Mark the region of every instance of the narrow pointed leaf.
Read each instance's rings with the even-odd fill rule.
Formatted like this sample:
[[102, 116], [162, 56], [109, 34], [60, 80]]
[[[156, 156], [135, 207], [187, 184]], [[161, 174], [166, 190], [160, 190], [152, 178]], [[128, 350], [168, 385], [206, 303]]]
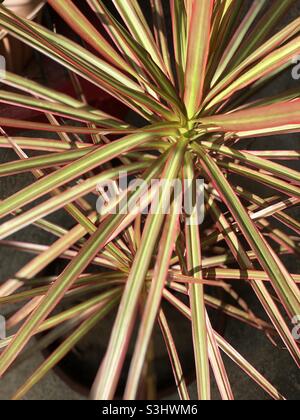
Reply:
[[191, 0], [192, 13], [189, 24], [188, 29], [187, 63], [185, 75], [185, 87], [184, 100], [186, 105], [188, 117], [193, 118], [200, 106], [203, 98], [203, 90], [209, 51], [209, 39], [211, 31], [211, 23], [214, 0], [208, 0], [204, 2], [196, 0]]
[[[120, 376], [122, 366], [124, 362], [124, 357], [128, 344], [128, 338], [133, 328], [138, 303], [140, 295], [151, 260], [153, 251], [158, 239], [165, 216], [163, 213], [163, 198], [166, 192], [166, 183], [162, 188], [157, 209], [154, 214], [148, 216], [146, 225], [143, 234], [141, 246], [138, 251], [134, 260], [122, 300], [109, 343], [104, 361], [99, 371], [94, 384], [92, 393], [94, 399], [100, 400], [113, 398]], [[177, 178], [182, 162], [184, 150], [186, 146], [185, 142], [181, 142], [172, 150], [163, 174], [163, 179], [171, 181]]]
[[222, 195], [222, 198], [231, 210], [234, 217], [238, 223], [241, 230], [254, 251], [255, 251], [261, 264], [268, 274], [277, 293], [287, 311], [292, 317], [299, 313], [300, 309], [300, 297], [299, 290], [293, 281], [290, 275], [279, 259], [258, 231], [245, 209], [234, 192], [228, 181], [211, 157], [200, 147], [197, 147], [197, 151], [205, 167], [216, 187]]
[[168, 274], [170, 262], [178, 233], [179, 223], [179, 214], [182, 204], [182, 198], [179, 194], [175, 199], [171, 210], [171, 214], [167, 216], [161, 239], [157, 258], [157, 262], [155, 267], [150, 289], [147, 298], [140, 326], [139, 333], [135, 346], [135, 350], [133, 356], [127, 381], [127, 385], [125, 390], [124, 399], [135, 399], [146, 355], [154, 325], [159, 311], [163, 289], [165, 285]]
[[276, 134], [276, 130], [282, 128], [296, 132], [300, 131], [300, 99], [295, 99], [294, 101], [288, 102], [281, 102], [266, 106], [256, 107], [232, 113], [201, 118], [201, 122], [205, 124], [211, 124], [217, 127], [211, 130], [236, 133], [239, 137], [240, 134], [251, 136], [254, 136], [256, 132], [268, 135]]

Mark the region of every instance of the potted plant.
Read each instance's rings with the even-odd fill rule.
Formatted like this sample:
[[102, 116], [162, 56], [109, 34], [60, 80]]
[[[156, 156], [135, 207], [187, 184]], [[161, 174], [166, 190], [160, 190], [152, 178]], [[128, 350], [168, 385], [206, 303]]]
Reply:
[[[276, 32], [277, 25], [294, 1], [276, 1], [268, 9], [265, 1], [255, 1], [250, 7], [241, 1], [196, 0], [144, 1], [153, 11], [150, 25], [136, 0], [114, 0], [109, 6], [103, 0], [89, 0], [88, 4], [99, 20], [98, 27], [72, 0], [48, 0], [49, 4], [84, 42], [84, 46], [31, 21], [17, 16], [0, 6], [0, 25], [13, 36], [67, 68], [77, 93], [75, 97], [10, 73], [2, 81], [8, 88], [0, 92], [0, 101], [11, 106], [35, 109], [45, 118], [40, 123], [13, 118], [0, 118], [2, 134], [0, 145], [14, 150], [19, 159], [0, 165], [1, 177], [31, 172], [36, 180], [0, 203], [0, 241], [7, 246], [38, 254], [10, 279], [3, 279], [0, 289], [0, 305], [21, 304], [7, 321], [8, 329], [18, 327], [15, 333], [0, 341], [0, 376], [4, 376], [36, 334], [52, 331], [45, 337], [56, 342], [44, 362], [16, 392], [13, 399], [20, 399], [85, 338], [89, 337], [89, 347], [96, 344], [102, 357], [91, 392], [93, 399], [108, 400], [115, 398], [121, 378], [125, 378], [123, 396], [125, 400], [155, 396], [155, 331], [159, 331], [165, 343], [178, 394], [183, 401], [191, 398], [179, 348], [180, 332], [178, 323], [171, 324], [170, 307], [188, 320], [198, 398], [205, 401], [211, 399], [211, 374], [223, 400], [233, 400], [234, 395], [224, 358], [224, 353], [274, 400], [285, 398], [216, 328], [209, 308], [217, 309], [267, 335], [272, 342], [281, 342], [298, 367], [300, 358], [296, 321], [300, 313], [299, 274], [288, 269], [285, 258], [299, 254], [299, 222], [287, 211], [300, 204], [300, 173], [289, 163], [299, 159], [299, 150], [285, 150], [285, 145], [272, 143], [272, 150], [260, 150], [261, 138], [300, 132], [300, 107], [299, 90], [278, 92], [276, 96], [256, 96], [273, 79], [279, 76], [299, 52], [300, 18]], [[81, 87], [82, 79], [105, 91], [128, 109], [128, 117], [119, 118], [89, 104]], [[9, 239], [29, 226], [35, 226], [54, 235], [57, 239], [48, 247]], [[238, 292], [242, 286], [258, 299], [265, 316], [256, 314]], [[62, 226], [47, 217], [63, 209], [71, 224]], [[258, 142], [256, 151], [245, 150], [243, 140], [251, 138]], [[64, 262], [58, 272], [44, 270], [59, 259]], [[40, 134], [20, 137], [14, 129], [30, 130]], [[108, 339], [102, 356], [99, 342], [99, 333]], [[52, 140], [41, 137], [40, 132], [57, 134]]]
[[[0, 54], [5, 56], [7, 68], [13, 71], [18, 72], [22, 71], [24, 67], [28, 62], [31, 57], [32, 49], [24, 47], [23, 43], [8, 35], [6, 31], [2, 30], [0, 33], [0, 38], [1, 42], [0, 47]], [[6, 7], [18, 16], [39, 21], [41, 16], [40, 12], [45, 2], [41, 0], [4, 0], [3, 4]]]

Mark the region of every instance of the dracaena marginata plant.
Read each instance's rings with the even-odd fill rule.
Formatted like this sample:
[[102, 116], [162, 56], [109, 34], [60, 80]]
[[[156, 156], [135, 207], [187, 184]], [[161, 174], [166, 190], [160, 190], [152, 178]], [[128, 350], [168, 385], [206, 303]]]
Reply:
[[[272, 140], [274, 135], [300, 132], [300, 108], [299, 85], [292, 91], [279, 92], [275, 97], [253, 96], [289, 66], [300, 50], [300, 17], [276, 32], [278, 25], [294, 0], [252, 1], [248, 7], [243, 0], [114, 0], [87, 0], [86, 4], [99, 20], [90, 20], [72, 0], [48, 0], [49, 4], [82, 41], [77, 43], [34, 22], [16, 16], [2, 5], [0, 11], [0, 27], [66, 68], [78, 86], [83, 78], [105, 91], [143, 121], [138, 127], [88, 105], [82, 94], [75, 98], [7, 71], [0, 94], [0, 102], [39, 111], [49, 122], [39, 123], [2, 117], [0, 145], [15, 150], [18, 159], [0, 165], [1, 177], [31, 172], [36, 181], [0, 202], [0, 217], [5, 218], [0, 228], [1, 243], [38, 254], [11, 279], [2, 279], [0, 304], [22, 303], [8, 321], [8, 328], [19, 326], [15, 333], [0, 342], [0, 376], [4, 375], [37, 333], [72, 323], [72, 329], [61, 344], [14, 395], [19, 400], [36, 384], [98, 323], [114, 308], [118, 308], [106, 353], [93, 386], [92, 395], [95, 399], [114, 399], [134, 325], [139, 328], [123, 399], [135, 399], [138, 394], [154, 326], [158, 324], [165, 341], [180, 399], [190, 399], [189, 391], [168, 319], [162, 303], [166, 301], [190, 321], [198, 396], [203, 401], [211, 398], [211, 374], [215, 379], [223, 400], [235, 399], [223, 359], [226, 354], [273, 399], [284, 399], [280, 392], [222, 336], [216, 332], [208, 315], [208, 308], [212, 307], [259, 330], [273, 341], [279, 341], [299, 367], [300, 350], [292, 331], [292, 319], [300, 313], [298, 284], [300, 276], [285, 268], [283, 254], [299, 255], [300, 223], [286, 211], [298, 205], [300, 198], [300, 173], [285, 162], [299, 159], [299, 150], [285, 150], [285, 145]], [[159, 211], [144, 214], [141, 208], [113, 214], [107, 210], [100, 215], [89, 205], [88, 197], [102, 181], [117, 179], [119, 172], [126, 172], [150, 186], [153, 179], [204, 181], [206, 217], [212, 219], [208, 231], [180, 210], [182, 196], [173, 194], [169, 214]], [[58, 238], [50, 247], [40, 248], [35, 244], [9, 241], [9, 236], [30, 225], [52, 232]], [[257, 297], [266, 315], [264, 319], [258, 317], [237, 295], [233, 286], [243, 281]], [[46, 279], [37, 288], [35, 281], [47, 266], [58, 258], [68, 260], [67, 268], [56, 278]], [[259, 148], [260, 138], [269, 136], [274, 151], [246, 151], [243, 139], [255, 139]], [[46, 218], [63, 208], [74, 223], [69, 231]], [[74, 303], [68, 310], [52, 313], [58, 304], [73, 295], [87, 296], [80, 305]], [[8, 134], [10, 128], [39, 132], [39, 138], [17, 137]], [[218, 299], [211, 293], [216, 287], [237, 302]], [[133, 203], [142, 192], [138, 189], [128, 192], [128, 200]], [[144, 207], [151, 205], [152, 194], [143, 194]], [[56, 133], [53, 140], [43, 139], [40, 132]], [[151, 22], [142, 11], [146, 4], [152, 12]], [[243, 177], [251, 181], [252, 191], [243, 185]], [[30, 157], [29, 151], [43, 151], [38, 157]], [[157, 211], [162, 205], [164, 188], [159, 196]], [[254, 193], [262, 184], [268, 193]]]

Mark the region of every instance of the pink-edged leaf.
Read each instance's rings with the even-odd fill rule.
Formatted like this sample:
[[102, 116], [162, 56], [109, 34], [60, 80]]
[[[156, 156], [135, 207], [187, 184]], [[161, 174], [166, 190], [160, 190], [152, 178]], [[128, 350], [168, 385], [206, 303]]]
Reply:
[[[227, 343], [225, 339], [215, 332], [214, 333], [215, 338], [220, 349], [232, 359], [247, 375], [251, 378], [275, 400], [284, 400], [284, 398], [272, 384], [262, 375], [231, 346]], [[190, 308], [186, 306], [183, 302], [174, 296], [169, 293], [169, 297], [168, 301], [186, 317], [191, 320], [191, 312]]]
[[273, 131], [275, 134], [279, 129], [283, 129], [298, 132], [300, 131], [300, 99], [296, 99], [290, 102], [281, 102], [266, 106], [252, 108], [228, 114], [215, 115], [210, 117], [204, 117], [199, 120], [206, 125], [211, 125], [211, 131], [218, 131], [234, 133], [238, 135], [246, 135], [253, 136], [257, 133], [272, 135]]
[[223, 200], [231, 211], [240, 228], [251, 247], [257, 254], [259, 261], [270, 277], [272, 283], [288, 313], [293, 316], [299, 313], [300, 309], [300, 297], [299, 290], [292, 279], [289, 273], [273, 250], [259, 232], [257, 228], [237, 196], [226, 178], [216, 163], [201, 147], [195, 148], [199, 154], [202, 163], [214, 185], [219, 192]]
[[220, 60], [220, 64], [212, 81], [212, 86], [216, 83], [225, 71], [230, 64], [233, 57], [240, 45], [242, 44], [245, 37], [251, 26], [258, 15], [265, 6], [265, 2], [258, 0], [254, 0], [248, 12], [232, 37]]
[[167, 182], [162, 185], [157, 205], [154, 212], [148, 215], [142, 238], [141, 247], [139, 248], [132, 265], [117, 317], [114, 325], [105, 357], [94, 383], [92, 394], [95, 399], [109, 399], [113, 397], [117, 387], [129, 342], [129, 338], [132, 332], [133, 328], [140, 296], [153, 254], [156, 245], [158, 240], [165, 217], [163, 213], [165, 195], [168, 187], [167, 184], [177, 178], [182, 162], [187, 143], [183, 140], [172, 148], [168, 157], [168, 160], [162, 175], [162, 179]]
[[173, 337], [166, 317], [162, 309], [159, 314], [159, 322], [160, 326], [164, 339], [168, 352], [174, 374], [175, 379], [179, 395], [182, 400], [190, 400], [188, 388], [185, 380], [184, 375], [179, 357]]
[[171, 214], [167, 216], [160, 243], [156, 264], [150, 289], [147, 298], [139, 330], [139, 334], [135, 345], [135, 349], [130, 368], [124, 396], [124, 400], [136, 398], [139, 382], [142, 372], [146, 355], [154, 325], [160, 308], [163, 290], [165, 286], [168, 274], [170, 262], [175, 245], [179, 229], [179, 213], [182, 206], [182, 198], [179, 194], [172, 207]]
[[185, 76], [185, 88], [184, 99], [187, 109], [188, 117], [192, 118], [197, 112], [201, 104], [203, 96], [203, 90], [206, 72], [209, 50], [209, 40], [211, 29], [214, 0], [201, 1], [197, 0], [190, 0], [192, 11], [188, 25], [188, 37], [187, 62]]
[[[198, 396], [200, 400], [210, 400], [211, 396], [210, 380], [209, 359], [208, 340], [206, 316], [204, 296], [204, 287], [202, 283], [189, 285], [189, 295], [192, 314], [192, 326], [194, 350]], [[193, 203], [190, 214], [186, 216], [185, 234], [186, 236], [186, 251], [187, 267], [190, 274], [201, 281], [202, 277], [202, 255], [200, 234], [199, 225], [200, 224], [198, 210]], [[191, 157], [186, 155], [184, 173], [185, 180], [189, 183], [186, 186], [187, 190], [186, 194], [192, 195], [195, 187], [195, 173]]]
[[129, 72], [133, 71], [132, 70], [126, 61], [113, 49], [109, 43], [89, 21], [81, 11], [76, 6], [71, 0], [48, 0], [48, 2], [76, 33], [89, 44], [108, 61], [115, 65], [117, 67]]

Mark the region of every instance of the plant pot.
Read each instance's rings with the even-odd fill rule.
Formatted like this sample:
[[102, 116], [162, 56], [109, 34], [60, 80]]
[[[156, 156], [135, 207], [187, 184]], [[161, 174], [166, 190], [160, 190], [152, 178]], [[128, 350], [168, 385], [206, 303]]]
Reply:
[[[17, 39], [3, 31], [4, 32], [0, 32], [0, 54], [5, 57], [7, 70], [20, 73], [28, 63], [32, 55], [32, 49]], [[19, 16], [33, 20], [40, 21], [41, 19], [41, 12], [44, 2], [40, 0], [5, 0], [3, 5]]]

